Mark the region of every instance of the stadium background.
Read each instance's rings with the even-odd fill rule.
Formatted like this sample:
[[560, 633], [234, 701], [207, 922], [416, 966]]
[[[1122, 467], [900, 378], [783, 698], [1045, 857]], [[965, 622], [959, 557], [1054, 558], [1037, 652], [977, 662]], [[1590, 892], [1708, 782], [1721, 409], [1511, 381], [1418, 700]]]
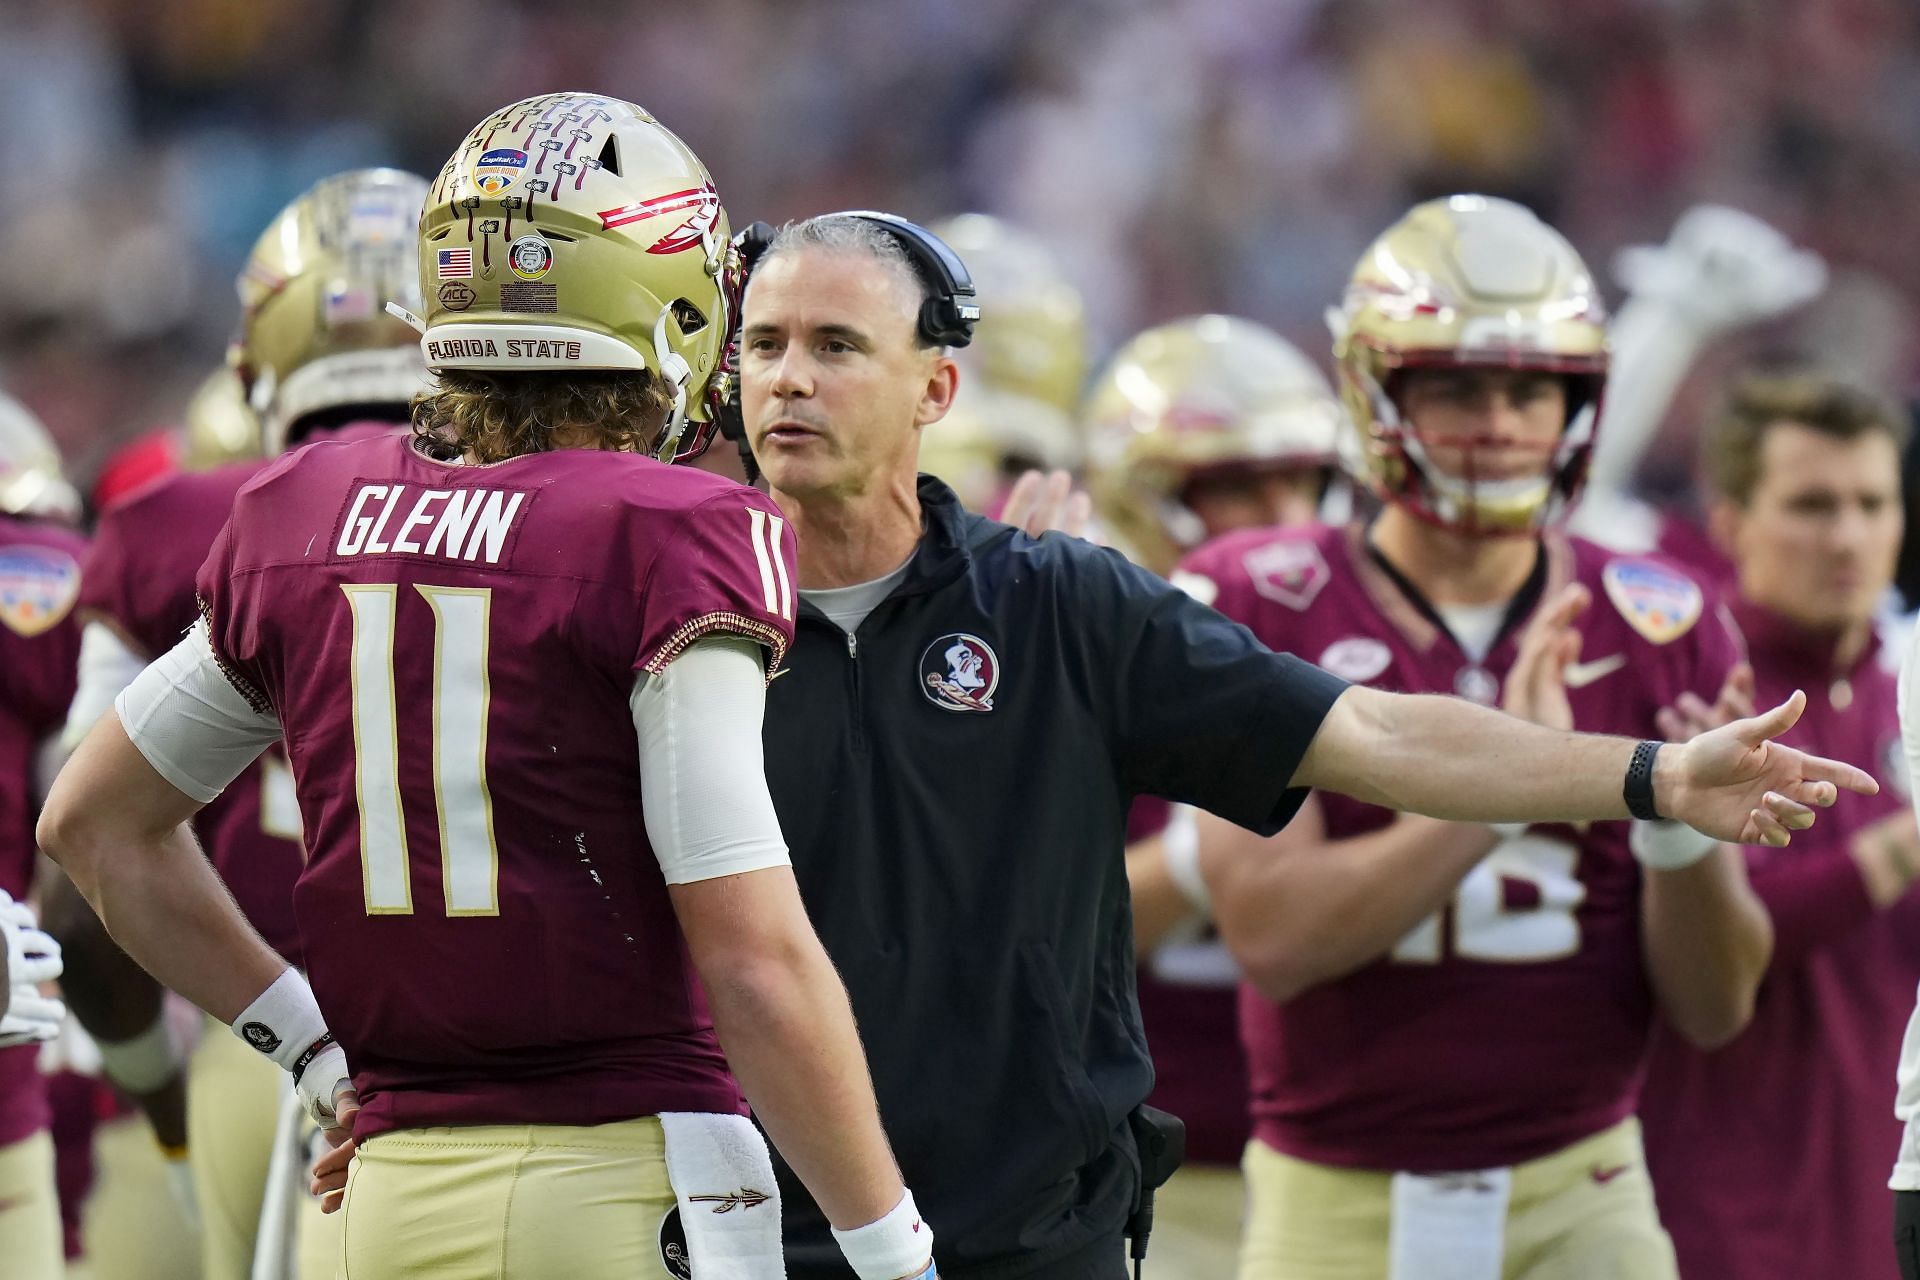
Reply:
[[1714, 352], [1679, 399], [1646, 479], [1660, 492], [1686, 485], [1685, 427], [1730, 361], [1755, 352], [1809, 354], [1889, 391], [1906, 392], [1916, 357], [1920, 248], [1908, 220], [1920, 201], [1920, 10], [1902, 0], [1594, 0], [1555, 6], [1524, 0], [894, 0], [708, 0], [697, 6], [459, 0], [78, 0], [60, 5], [8, 5], [0, 51], [0, 161], [9, 198], [0, 222], [0, 381], [48, 422], [83, 485], [115, 445], [176, 417], [194, 383], [215, 363], [238, 314], [231, 281], [260, 226], [316, 178], [353, 166], [391, 162], [430, 175], [472, 122], [500, 103], [557, 87], [593, 88], [649, 105], [706, 159], [735, 222], [879, 206], [928, 220], [969, 208], [1002, 214], [1043, 236], [1087, 295], [1096, 356], [1146, 324], [1207, 309], [1265, 321], [1315, 354], [1327, 347], [1320, 318], [1364, 244], [1417, 198], [1466, 189], [1518, 197], [1566, 233], [1602, 274], [1617, 247], [1660, 240], [1682, 209], [1704, 199], [1737, 205], [1826, 256], [1835, 278], [1819, 304]]

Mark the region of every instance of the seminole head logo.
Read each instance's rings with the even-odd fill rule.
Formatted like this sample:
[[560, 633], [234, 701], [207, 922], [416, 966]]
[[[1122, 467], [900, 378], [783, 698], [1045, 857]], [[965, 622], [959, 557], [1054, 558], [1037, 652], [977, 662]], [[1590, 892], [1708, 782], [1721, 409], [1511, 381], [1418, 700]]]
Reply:
[[987, 712], [993, 709], [993, 699], [1000, 677], [999, 662], [993, 650], [980, 638], [969, 634], [953, 633], [937, 638], [925, 650], [919, 664], [921, 688], [931, 702], [945, 710], [960, 712]]

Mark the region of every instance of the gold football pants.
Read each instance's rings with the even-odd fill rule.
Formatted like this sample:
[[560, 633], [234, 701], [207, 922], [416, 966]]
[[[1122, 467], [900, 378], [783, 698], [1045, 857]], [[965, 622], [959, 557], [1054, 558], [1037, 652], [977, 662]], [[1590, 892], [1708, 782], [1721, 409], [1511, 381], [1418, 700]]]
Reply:
[[345, 1247], [341, 1280], [394, 1280], [443, 1275], [469, 1280], [676, 1280], [688, 1272], [668, 1269], [667, 1250], [684, 1262], [684, 1254], [661, 1231], [677, 1203], [667, 1173], [663, 1127], [656, 1116], [596, 1126], [484, 1126], [398, 1130], [364, 1141], [350, 1167], [344, 1209]]
[[[1678, 1280], [1672, 1244], [1659, 1223], [1636, 1120], [1629, 1120], [1552, 1154], [1514, 1167], [1505, 1228], [1502, 1280]], [[1388, 1280], [1392, 1174], [1332, 1167], [1291, 1158], [1256, 1140], [1248, 1144], [1243, 1164], [1249, 1191], [1249, 1220], [1241, 1252], [1239, 1280]]]
[[50, 1135], [44, 1130], [0, 1149], [0, 1272], [10, 1280], [60, 1280], [65, 1268], [62, 1226], [55, 1181], [54, 1150]]
[[[188, 1100], [190, 1162], [202, 1221], [201, 1247], [205, 1280], [248, 1280], [287, 1074], [272, 1061], [245, 1044], [226, 1026], [210, 1018], [190, 1065]], [[297, 1221], [297, 1263], [301, 1280], [331, 1280], [338, 1264], [339, 1216], [321, 1214], [318, 1201], [303, 1195]]]

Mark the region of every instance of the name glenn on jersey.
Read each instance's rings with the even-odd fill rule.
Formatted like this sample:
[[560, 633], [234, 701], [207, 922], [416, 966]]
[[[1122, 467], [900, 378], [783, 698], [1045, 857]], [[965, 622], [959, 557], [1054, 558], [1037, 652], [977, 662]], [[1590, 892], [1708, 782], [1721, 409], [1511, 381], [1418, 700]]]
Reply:
[[412, 492], [410, 505], [389, 539], [388, 528], [410, 492], [408, 485], [365, 484], [360, 488], [346, 512], [335, 547], [335, 555], [350, 556], [398, 553], [437, 555], [452, 560], [498, 564], [510, 526], [523, 505], [526, 493], [481, 489], [453, 490], [426, 489]]

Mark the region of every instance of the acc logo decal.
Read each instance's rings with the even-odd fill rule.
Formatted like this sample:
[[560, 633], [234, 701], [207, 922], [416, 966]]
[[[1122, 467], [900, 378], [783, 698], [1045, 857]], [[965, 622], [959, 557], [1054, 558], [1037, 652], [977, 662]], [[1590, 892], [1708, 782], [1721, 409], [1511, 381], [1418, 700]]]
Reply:
[[1684, 636], [1701, 616], [1705, 599], [1699, 586], [1688, 577], [1655, 561], [1626, 559], [1608, 563], [1601, 578], [1609, 599], [1633, 628], [1653, 644], [1665, 644]]
[[483, 152], [473, 164], [471, 174], [475, 187], [486, 196], [497, 196], [523, 174], [529, 157], [525, 151], [512, 148], [495, 148]]
[[26, 638], [48, 631], [68, 614], [78, 597], [81, 583], [79, 564], [66, 553], [47, 547], [16, 546], [0, 550], [0, 624]]
[[553, 252], [549, 243], [539, 234], [528, 234], [515, 239], [510, 245], [508, 251], [508, 263], [514, 275], [524, 281], [535, 281], [545, 276], [552, 267]]
[[951, 633], [934, 640], [923, 653], [919, 666], [921, 688], [931, 702], [945, 710], [987, 712], [993, 710], [993, 699], [1000, 677], [998, 658], [986, 642], [971, 634]]
[[1369, 637], [1350, 637], [1335, 642], [1321, 654], [1318, 663], [1323, 669], [1352, 683], [1363, 683], [1377, 676], [1387, 669], [1392, 659], [1391, 651], [1385, 643]]
[[451, 280], [439, 285], [437, 296], [442, 306], [449, 311], [459, 312], [467, 310], [475, 301], [477, 294], [473, 288], [459, 280]]
[[1299, 611], [1305, 611], [1331, 579], [1331, 573], [1317, 544], [1309, 541], [1282, 541], [1268, 544], [1247, 552], [1242, 560], [1256, 591], [1262, 596]]
[[716, 191], [710, 185], [672, 193], [599, 212], [605, 231], [652, 218], [675, 214], [685, 214], [674, 228], [652, 243], [646, 251], [650, 254], [672, 254], [697, 246], [716, 224], [720, 213], [720, 202]]

